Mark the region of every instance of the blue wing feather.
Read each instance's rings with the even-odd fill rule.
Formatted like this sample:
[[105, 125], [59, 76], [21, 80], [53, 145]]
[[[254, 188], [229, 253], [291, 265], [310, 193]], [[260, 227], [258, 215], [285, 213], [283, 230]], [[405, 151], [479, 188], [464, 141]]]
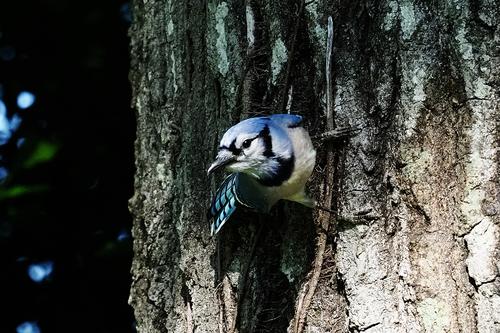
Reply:
[[235, 173], [228, 176], [222, 183], [217, 190], [207, 215], [210, 222], [211, 220], [211, 234], [213, 235], [217, 233], [228, 220], [238, 207], [244, 206], [259, 212], [268, 212], [270, 207], [266, 199], [262, 194], [260, 189], [260, 185], [249, 176], [242, 173]]
[[219, 187], [214, 197], [209, 211], [208, 218], [213, 221], [211, 225], [211, 235], [215, 235], [222, 227], [229, 218], [234, 212], [236, 210], [238, 201], [236, 193], [237, 189], [237, 180], [238, 174], [235, 173], [228, 176]]

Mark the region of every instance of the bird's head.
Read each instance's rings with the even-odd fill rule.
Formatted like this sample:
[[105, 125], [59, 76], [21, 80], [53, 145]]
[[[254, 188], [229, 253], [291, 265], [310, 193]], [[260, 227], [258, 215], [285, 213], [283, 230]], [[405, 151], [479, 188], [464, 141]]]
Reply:
[[216, 159], [208, 169], [208, 175], [219, 169], [225, 168], [228, 172], [240, 172], [248, 174], [258, 178], [262, 178], [272, 176], [278, 168], [280, 159], [289, 159], [293, 154], [293, 150], [291, 142], [286, 132], [269, 118], [265, 117], [260, 117], [256, 118], [250, 118], [243, 121], [230, 128], [224, 135], [220, 143], [218, 153]]

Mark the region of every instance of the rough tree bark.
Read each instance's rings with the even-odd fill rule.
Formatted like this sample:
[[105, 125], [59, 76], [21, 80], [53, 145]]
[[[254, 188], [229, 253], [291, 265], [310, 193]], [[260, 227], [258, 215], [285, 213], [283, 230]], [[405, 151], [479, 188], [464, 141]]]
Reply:
[[[137, 112], [137, 123], [135, 196], [129, 202], [135, 218], [133, 275], [130, 302], [134, 308], [139, 332], [231, 332], [294, 332], [302, 326], [308, 332], [500, 332], [500, 240], [499, 131], [500, 65], [499, 2], [494, 0], [390, 1], [268, 0], [218, 1], [135, 0], [131, 42], [133, 105]], [[206, 171], [223, 131], [238, 120], [258, 114], [288, 112], [304, 115], [312, 136], [327, 130], [325, 66], [328, 16], [333, 18], [332, 88], [335, 125], [360, 127], [358, 134], [344, 141], [324, 145], [317, 144], [319, 155], [310, 190], [314, 198], [332, 198], [331, 207], [339, 213], [327, 215], [288, 203], [278, 205], [268, 217], [246, 212], [235, 217], [216, 239], [210, 237], [205, 212], [218, 181], [206, 178]], [[249, 255], [256, 239], [255, 255]]]

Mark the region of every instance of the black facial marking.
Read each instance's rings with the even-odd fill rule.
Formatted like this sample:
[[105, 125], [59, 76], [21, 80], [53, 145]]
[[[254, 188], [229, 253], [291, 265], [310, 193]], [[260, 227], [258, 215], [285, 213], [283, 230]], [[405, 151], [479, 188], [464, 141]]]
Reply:
[[238, 149], [235, 144], [236, 144], [236, 139], [234, 139], [231, 143], [229, 147], [225, 146], [221, 146], [220, 145], [219, 150], [225, 149], [231, 152], [235, 155], [239, 155], [241, 153], [241, 149]]
[[294, 169], [295, 158], [293, 154], [290, 158], [286, 159], [280, 157], [276, 158], [279, 164], [278, 168], [276, 173], [265, 178], [262, 178], [258, 180], [262, 185], [269, 186], [279, 186], [285, 181], [289, 179]]
[[265, 150], [263, 154], [266, 157], [271, 157], [275, 156], [275, 155], [272, 149], [272, 139], [270, 135], [270, 131], [268, 125], [265, 125], [265, 126], [258, 135], [263, 139]]

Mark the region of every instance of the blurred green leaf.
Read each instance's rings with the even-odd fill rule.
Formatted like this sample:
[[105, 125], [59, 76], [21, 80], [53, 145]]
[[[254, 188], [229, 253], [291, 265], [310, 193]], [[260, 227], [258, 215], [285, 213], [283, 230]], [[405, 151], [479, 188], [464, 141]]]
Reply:
[[16, 198], [24, 195], [43, 192], [48, 190], [48, 186], [46, 185], [34, 185], [30, 186], [22, 185], [18, 185], [7, 188], [3, 189], [4, 188], [0, 188], [0, 200]]
[[30, 156], [26, 160], [23, 164], [25, 168], [31, 168], [37, 165], [51, 160], [56, 154], [59, 147], [56, 144], [45, 141], [39, 141]]

